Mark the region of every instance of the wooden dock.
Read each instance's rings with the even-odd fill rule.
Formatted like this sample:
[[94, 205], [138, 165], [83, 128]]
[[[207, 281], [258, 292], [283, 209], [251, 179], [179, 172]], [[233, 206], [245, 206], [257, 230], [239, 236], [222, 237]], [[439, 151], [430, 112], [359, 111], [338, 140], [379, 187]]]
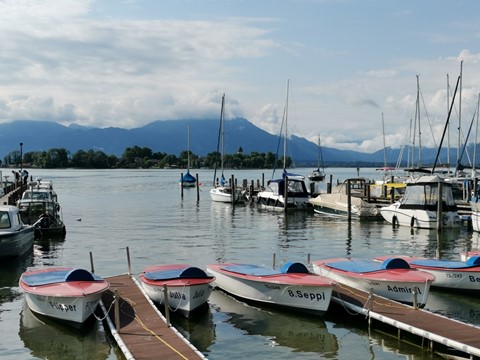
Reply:
[[352, 288], [339, 283], [333, 294], [332, 301], [342, 309], [347, 311], [350, 316], [353, 312], [364, 319], [368, 319], [369, 326], [375, 325], [376, 322], [396, 330], [399, 340], [408, 334], [419, 339], [423, 347], [426, 342], [430, 350], [446, 353], [453, 351], [462, 353], [473, 359], [480, 359], [480, 328], [425, 310], [412, 307], [374, 295], [370, 297], [368, 293]]
[[[126, 359], [163, 359], [167, 360], [190, 359], [205, 359], [205, 356], [186, 340], [175, 328], [167, 326], [166, 320], [143, 291], [140, 286], [132, 276], [126, 274], [105, 278], [111, 285], [109, 290], [103, 295], [101, 306], [112, 334], [123, 353]], [[115, 321], [115, 307], [113, 303], [116, 290], [118, 295], [120, 326], [118, 330]]]

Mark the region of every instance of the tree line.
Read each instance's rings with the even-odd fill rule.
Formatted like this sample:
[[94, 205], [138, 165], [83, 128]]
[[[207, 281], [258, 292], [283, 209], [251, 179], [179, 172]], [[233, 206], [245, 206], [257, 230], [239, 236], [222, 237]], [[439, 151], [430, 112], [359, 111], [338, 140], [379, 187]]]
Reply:
[[[120, 157], [113, 155], [108, 155], [99, 150], [79, 150], [72, 154], [66, 148], [53, 148], [46, 151], [37, 151], [22, 153], [17, 150], [13, 151], [6, 155], [0, 163], [0, 167], [29, 167], [50, 169], [55, 168], [111, 169], [118, 168], [187, 168], [190, 162], [190, 168], [207, 168], [211, 169], [220, 167], [220, 153], [212, 152], [204, 156], [195, 155], [190, 151], [182, 151], [179, 156], [160, 152], [154, 152], [148, 147], [133, 146], [126, 148]], [[240, 147], [238, 152], [234, 154], [224, 154], [224, 168], [237, 169], [250, 169], [283, 168], [283, 159], [270, 152], [264, 153], [253, 152], [245, 155]], [[287, 156], [286, 167], [291, 166], [292, 160]]]

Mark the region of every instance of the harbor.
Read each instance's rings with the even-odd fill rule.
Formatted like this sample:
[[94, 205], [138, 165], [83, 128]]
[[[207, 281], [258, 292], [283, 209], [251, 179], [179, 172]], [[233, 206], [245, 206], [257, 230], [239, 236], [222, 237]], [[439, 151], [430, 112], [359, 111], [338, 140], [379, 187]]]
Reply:
[[[203, 184], [198, 203], [195, 189], [184, 189], [183, 199], [178, 185], [179, 171], [126, 170], [112, 171], [43, 171], [42, 177], [53, 181], [64, 211], [65, 221], [69, 230], [63, 240], [54, 239], [35, 242], [33, 254], [10, 267], [2, 285], [10, 295], [2, 298], [1, 319], [9, 328], [1, 331], [19, 333], [19, 337], [3, 345], [7, 358], [15, 353], [24, 354], [15, 358], [46, 357], [38, 354], [38, 348], [29, 341], [23, 318], [25, 311], [22, 295], [16, 289], [15, 280], [27, 266], [65, 265], [88, 268], [88, 252], [93, 251], [95, 259], [95, 273], [109, 279], [125, 273], [125, 248], [129, 246], [132, 256], [132, 274], [135, 279], [146, 265], [170, 262], [187, 262], [203, 268], [208, 264], [223, 261], [249, 262], [270, 265], [274, 253], [279, 264], [291, 260], [305, 262], [310, 253], [312, 260], [335, 256], [371, 257], [378, 254], [380, 246], [385, 255], [402, 254], [456, 259], [461, 251], [476, 248], [478, 235], [465, 227], [438, 232], [424, 229], [395, 228], [381, 221], [365, 222], [326, 218], [314, 213], [274, 213], [260, 210], [253, 206], [233, 206], [211, 202], [207, 192], [211, 188], [206, 184], [211, 172], [199, 172]], [[216, 289], [206, 312], [186, 321], [172, 313], [171, 323], [202, 354], [210, 359], [251, 357], [265, 359], [291, 356], [292, 350], [299, 359], [361, 357], [373, 351], [378, 358], [402, 358], [419, 356], [431, 350], [429, 342], [413, 344], [398, 340], [396, 329], [386, 338], [374, 322], [369, 329], [366, 320], [358, 324], [344, 316], [340, 318], [333, 312], [314, 319], [276, 309], [251, 308], [248, 314], [230, 312], [227, 306], [234, 306], [238, 301], [220, 295]], [[473, 298], [463, 295], [432, 291], [424, 310], [473, 325], [480, 323], [476, 315], [479, 310]], [[103, 326], [96, 325], [90, 330], [97, 334], [96, 348], [104, 355], [98, 358], [116, 359], [124, 356], [116, 345], [112, 346], [109, 331]], [[283, 336], [280, 324], [272, 328], [264, 328], [260, 321], [269, 319], [273, 311], [291, 331], [288, 337]], [[262, 177], [258, 172], [243, 171], [235, 175], [239, 179], [254, 179]], [[334, 169], [339, 179], [350, 177], [354, 169]], [[75, 335], [69, 330], [64, 330], [71, 336], [82, 338], [81, 334]], [[242, 321], [253, 314], [256, 320]], [[360, 169], [370, 178], [369, 169]], [[381, 312], [372, 307], [372, 314]], [[429, 356], [437, 358], [434, 351]], [[48, 322], [46, 326], [57, 326]]]

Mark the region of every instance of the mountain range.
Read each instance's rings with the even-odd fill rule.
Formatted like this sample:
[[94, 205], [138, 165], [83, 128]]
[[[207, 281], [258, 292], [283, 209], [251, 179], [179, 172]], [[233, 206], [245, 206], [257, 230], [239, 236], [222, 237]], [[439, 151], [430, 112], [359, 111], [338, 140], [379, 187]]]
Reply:
[[[139, 128], [125, 129], [112, 127], [104, 128], [83, 127], [75, 124], [66, 126], [51, 121], [19, 120], [7, 123], [0, 123], [0, 158], [19, 149], [22, 142], [22, 152], [43, 151], [55, 148], [65, 148], [72, 154], [80, 150], [100, 150], [109, 155], [120, 157], [126, 148], [136, 146], [149, 148], [156, 152], [178, 155], [188, 147], [188, 127], [190, 127], [190, 149], [195, 155], [203, 156], [215, 151], [217, 147], [219, 127], [219, 119], [187, 120], [169, 120], [155, 121]], [[279, 136], [271, 134], [259, 128], [244, 118], [236, 118], [224, 122], [225, 154], [235, 153], [241, 148], [246, 155], [253, 152], [264, 153], [271, 152], [283, 157], [283, 143], [279, 143]], [[322, 157], [326, 166], [383, 166], [385, 157], [389, 166], [395, 166], [401, 150], [386, 148], [373, 153], [366, 153], [348, 150], [341, 150], [322, 146]], [[318, 144], [292, 134], [288, 140], [287, 153], [296, 166], [316, 166], [318, 159]], [[436, 149], [422, 149], [423, 161], [431, 163], [435, 159]]]

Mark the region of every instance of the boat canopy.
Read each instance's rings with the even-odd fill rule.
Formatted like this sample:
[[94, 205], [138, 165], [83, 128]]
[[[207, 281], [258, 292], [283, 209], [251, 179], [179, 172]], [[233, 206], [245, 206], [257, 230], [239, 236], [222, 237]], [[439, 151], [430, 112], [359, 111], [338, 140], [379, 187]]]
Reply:
[[[300, 179], [292, 178], [288, 177], [288, 197], [297, 197], [301, 196], [304, 197], [308, 197], [308, 192], [305, 185], [304, 181]], [[274, 194], [280, 195], [284, 195], [285, 183], [285, 179], [276, 179], [274, 180], [269, 180], [268, 185], [271, 190]]]
[[406, 209], [421, 209], [435, 211], [437, 210], [439, 183], [443, 184], [442, 200], [442, 211], [456, 211], [457, 207], [453, 196], [453, 192], [451, 184], [447, 183], [442, 179], [437, 176], [423, 176], [416, 180], [417, 181], [407, 183], [404, 195], [400, 201], [401, 201], [399, 208]]
[[288, 262], [283, 265], [281, 269], [281, 273], [309, 273], [308, 269], [307, 268], [304, 264], [297, 262]]

